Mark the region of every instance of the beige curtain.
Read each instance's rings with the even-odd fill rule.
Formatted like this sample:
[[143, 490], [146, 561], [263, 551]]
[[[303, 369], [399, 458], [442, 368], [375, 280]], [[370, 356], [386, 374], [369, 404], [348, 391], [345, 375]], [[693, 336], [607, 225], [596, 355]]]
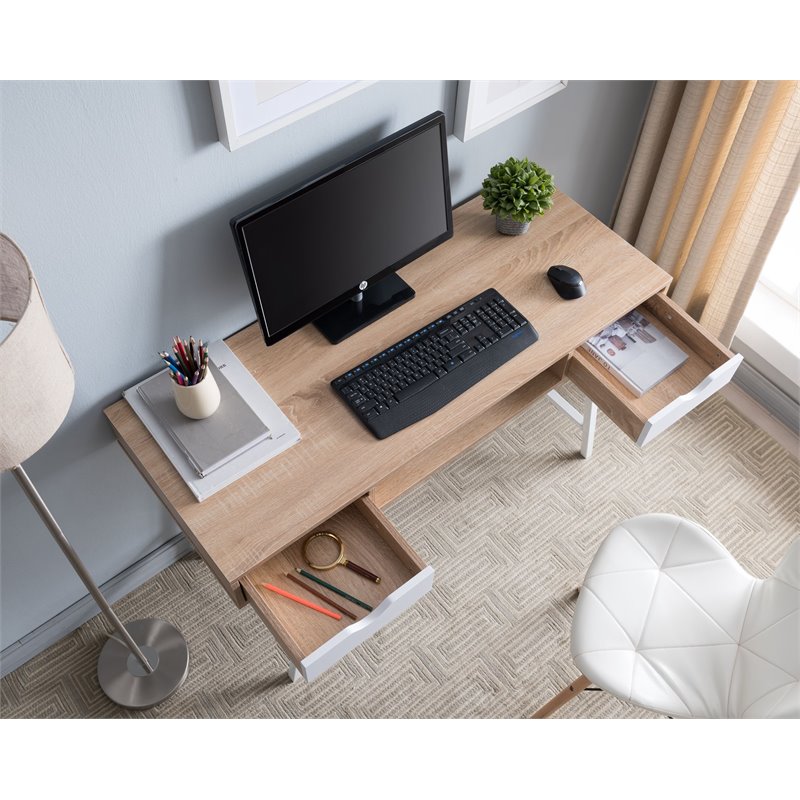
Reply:
[[726, 345], [730, 343], [756, 283], [767, 254], [796, 191], [800, 177], [800, 81], [658, 81], [655, 88], [613, 225], [613, 229], [673, 276], [670, 296]]

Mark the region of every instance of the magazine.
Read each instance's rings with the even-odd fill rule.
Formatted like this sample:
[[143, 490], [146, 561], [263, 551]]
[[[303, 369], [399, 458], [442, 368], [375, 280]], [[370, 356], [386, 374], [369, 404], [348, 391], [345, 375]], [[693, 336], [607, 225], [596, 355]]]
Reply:
[[688, 355], [643, 315], [634, 310], [602, 330], [583, 345], [584, 349], [613, 374], [636, 395], [640, 396], [674, 372], [688, 359]]

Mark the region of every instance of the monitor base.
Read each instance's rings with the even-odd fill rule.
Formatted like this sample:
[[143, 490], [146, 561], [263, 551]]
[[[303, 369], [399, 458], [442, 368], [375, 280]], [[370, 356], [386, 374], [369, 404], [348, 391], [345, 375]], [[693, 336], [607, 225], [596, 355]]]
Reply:
[[317, 327], [332, 344], [337, 344], [416, 296], [415, 291], [401, 278], [395, 273], [391, 273], [359, 294], [363, 297], [359, 300], [350, 299], [346, 301], [315, 321]]

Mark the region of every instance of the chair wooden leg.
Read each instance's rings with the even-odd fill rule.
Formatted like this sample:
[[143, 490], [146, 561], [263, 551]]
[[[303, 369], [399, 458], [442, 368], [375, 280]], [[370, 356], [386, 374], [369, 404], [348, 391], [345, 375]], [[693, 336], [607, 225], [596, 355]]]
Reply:
[[548, 717], [554, 712], [590, 685], [591, 681], [583, 675], [579, 677], [552, 699], [538, 710], [534, 714], [531, 718], [536, 719]]

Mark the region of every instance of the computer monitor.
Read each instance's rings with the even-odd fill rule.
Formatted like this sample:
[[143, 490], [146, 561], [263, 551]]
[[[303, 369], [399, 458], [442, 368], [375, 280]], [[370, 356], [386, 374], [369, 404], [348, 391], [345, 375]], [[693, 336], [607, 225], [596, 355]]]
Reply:
[[312, 320], [332, 343], [337, 343], [414, 297], [414, 291], [395, 271], [451, 237], [453, 229], [444, 114], [435, 112], [298, 186], [232, 219], [231, 225], [258, 318], [267, 345], [274, 344]]

